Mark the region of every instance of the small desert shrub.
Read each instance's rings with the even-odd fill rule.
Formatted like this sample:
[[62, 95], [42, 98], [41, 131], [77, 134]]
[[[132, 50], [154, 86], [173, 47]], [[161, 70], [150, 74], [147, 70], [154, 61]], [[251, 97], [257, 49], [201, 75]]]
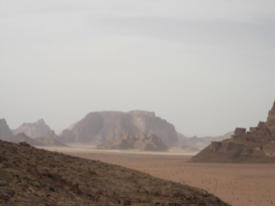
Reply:
[[10, 182], [12, 180], [12, 176], [6, 171], [2, 169], [0, 169], [0, 179], [4, 180], [8, 182]]
[[4, 168], [13, 168], [14, 166], [14, 164], [10, 162], [4, 162], [3, 165]]
[[23, 180], [27, 181], [26, 182], [30, 181], [30, 178], [27, 176], [23, 176]]

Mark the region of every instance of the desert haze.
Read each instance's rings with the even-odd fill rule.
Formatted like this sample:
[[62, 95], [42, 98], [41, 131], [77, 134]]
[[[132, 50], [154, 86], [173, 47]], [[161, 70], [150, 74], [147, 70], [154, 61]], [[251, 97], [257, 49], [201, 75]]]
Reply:
[[227, 205], [248, 206], [275, 206], [275, 0], [147, 0], [92, 0], [0, 0], [0, 187], [0, 205], [15, 206], [19, 205], [86, 206], [90, 205], [179, 206], [222, 206]]

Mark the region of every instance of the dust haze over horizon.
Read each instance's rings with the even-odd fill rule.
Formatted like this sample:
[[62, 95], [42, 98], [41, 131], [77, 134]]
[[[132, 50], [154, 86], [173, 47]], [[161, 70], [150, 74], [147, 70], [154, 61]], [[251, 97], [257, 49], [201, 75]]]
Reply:
[[165, 0], [113, 1], [53, 0], [49, 1], [33, 0], [0, 0], [0, 81], [1, 107], [0, 118], [5, 118], [11, 128], [16, 128], [23, 122], [33, 122], [41, 118], [45, 119], [49, 126], [58, 132], [84, 117], [88, 112], [110, 110], [122, 111], [141, 110], [154, 111], [156, 115], [165, 119], [175, 126], [177, 131], [190, 136], [220, 135], [233, 130], [237, 127], [247, 127], [254, 126], [261, 120], [265, 120], [275, 98], [274, 45], [274, 0]]

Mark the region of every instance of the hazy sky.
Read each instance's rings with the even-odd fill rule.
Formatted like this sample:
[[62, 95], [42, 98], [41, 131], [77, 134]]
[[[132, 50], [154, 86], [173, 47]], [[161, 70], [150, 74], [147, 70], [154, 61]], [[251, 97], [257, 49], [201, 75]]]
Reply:
[[43, 117], [50, 126], [58, 132], [84, 117], [89, 111], [118, 110], [126, 111], [136, 109], [154, 111], [159, 116], [174, 124], [177, 130], [187, 135], [219, 135], [230, 131], [237, 127], [255, 126], [259, 120], [265, 120], [275, 98], [274, 85], [275, 80], [274, 63], [274, 0], [268, 0], [107, 0], [90, 1], [74, 0], [0, 0], [0, 116], [6, 119], [11, 128], [15, 128], [23, 122], [32, 122]]

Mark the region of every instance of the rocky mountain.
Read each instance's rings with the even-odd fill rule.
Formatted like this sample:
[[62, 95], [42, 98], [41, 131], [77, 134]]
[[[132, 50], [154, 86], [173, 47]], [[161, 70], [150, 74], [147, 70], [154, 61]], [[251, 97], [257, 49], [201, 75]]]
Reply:
[[190, 205], [213, 205], [227, 205], [223, 201], [203, 190], [185, 185], [156, 178], [144, 173], [118, 166], [104, 163], [98, 161], [88, 160], [57, 153], [34, 148], [24, 142], [17, 144], [0, 141], [0, 205], [53, 205], [65, 205], [69, 206], [74, 205], [155, 205], [181, 205], [185, 206]]
[[233, 136], [229, 139], [224, 140], [220, 142], [212, 142], [209, 146], [204, 149], [198, 154], [192, 158], [192, 161], [199, 162], [274, 162], [275, 158], [275, 104], [274, 102], [272, 109], [269, 111], [267, 121], [265, 122], [259, 122], [258, 127], [251, 127], [249, 131], [244, 128], [236, 128]]
[[6, 138], [11, 136], [13, 135], [12, 132], [7, 124], [6, 120], [4, 119], [0, 119], [0, 139], [2, 138]]
[[64, 143], [74, 143], [97, 144], [101, 144], [109, 141], [114, 140], [126, 134], [133, 136], [144, 134], [145, 135], [149, 135], [153, 134], [160, 138], [167, 146], [171, 146], [176, 144], [178, 142], [177, 133], [173, 125], [169, 123], [165, 120], [158, 117], [152, 112], [141, 111], [119, 112], [106, 111], [102, 112], [92, 112], [87, 115], [81, 120], [68, 129], [64, 130], [61, 136]]
[[102, 149], [111, 149], [130, 150], [136, 149], [134, 150], [145, 151], [166, 151], [169, 149], [168, 148], [163, 142], [160, 138], [154, 135], [143, 135], [145, 134], [139, 135], [131, 135], [127, 134], [125, 135], [120, 137], [114, 140], [112, 140], [97, 146], [97, 148]]
[[27, 136], [31, 138], [35, 139], [39, 137], [54, 137], [56, 136], [54, 131], [47, 125], [43, 119], [41, 119], [33, 123], [24, 123], [16, 129], [12, 131], [15, 135], [20, 133], [24, 133]]
[[206, 147], [214, 141], [222, 141], [222, 140], [230, 138], [233, 134], [233, 132], [229, 132], [221, 136], [214, 136], [196, 137], [198, 136], [191, 137], [187, 137], [185, 136], [180, 133], [178, 133], [179, 146], [184, 150], [188, 152], [191, 152], [196, 153], [200, 151]]

